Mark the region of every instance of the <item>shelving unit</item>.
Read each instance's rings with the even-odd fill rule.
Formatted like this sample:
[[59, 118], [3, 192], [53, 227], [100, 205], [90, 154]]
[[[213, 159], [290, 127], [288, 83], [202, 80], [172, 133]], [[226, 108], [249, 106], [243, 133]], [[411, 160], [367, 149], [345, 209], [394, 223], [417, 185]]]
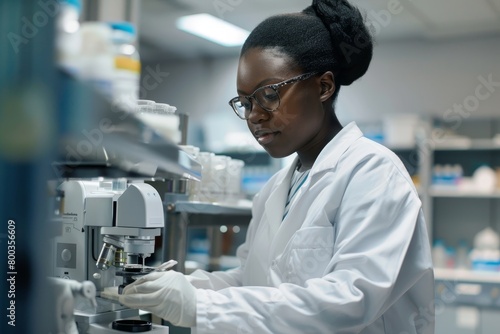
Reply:
[[166, 232], [163, 238], [163, 243], [168, 246], [164, 248], [163, 259], [176, 259], [179, 263], [176, 269], [181, 272], [185, 272], [185, 264], [187, 249], [187, 231], [189, 227], [203, 227], [208, 229], [208, 235], [210, 243], [210, 266], [209, 270], [215, 270], [220, 269], [217, 262], [221, 255], [221, 234], [218, 228], [222, 225], [235, 225], [246, 226], [249, 224], [251, 216], [251, 207], [212, 203], [195, 202], [176, 200], [175, 196], [167, 200], [167, 208], [166, 212], [167, 216]]
[[466, 240], [471, 246], [473, 236], [483, 228], [490, 226], [498, 231], [500, 224], [500, 211], [498, 207], [500, 196], [500, 189], [489, 192], [455, 186], [432, 185], [432, 173], [434, 164], [461, 164], [463, 171], [464, 177], [471, 177], [476, 168], [484, 164], [493, 168], [500, 167], [500, 119], [490, 119], [464, 119], [459, 122], [448, 123], [444, 120], [434, 119], [427, 124], [417, 141], [420, 161], [419, 170], [421, 185], [421, 195], [428, 223], [431, 243], [437, 239], [442, 239], [448, 244], [455, 247], [460, 239]]
[[[457, 185], [434, 185], [432, 175], [434, 164], [458, 164], [462, 166], [464, 177], [471, 177], [476, 169], [481, 165], [486, 164], [493, 168], [500, 167], [500, 118], [491, 119], [463, 119], [447, 123], [443, 120], [435, 119], [426, 124], [417, 139], [419, 163], [420, 193], [429, 230], [429, 234], [431, 245], [438, 239], [443, 239], [446, 245], [456, 247], [461, 240], [465, 240], [469, 246], [472, 246], [474, 236], [481, 230], [489, 226], [500, 232], [500, 188], [490, 192], [477, 190]], [[491, 334], [496, 333], [498, 329], [496, 324], [500, 308], [500, 291], [498, 287], [500, 280], [500, 273], [478, 272], [453, 268], [447, 269], [435, 268], [436, 294], [436, 333]], [[448, 136], [452, 131], [455, 136]], [[436, 131], [437, 126], [440, 130]]]

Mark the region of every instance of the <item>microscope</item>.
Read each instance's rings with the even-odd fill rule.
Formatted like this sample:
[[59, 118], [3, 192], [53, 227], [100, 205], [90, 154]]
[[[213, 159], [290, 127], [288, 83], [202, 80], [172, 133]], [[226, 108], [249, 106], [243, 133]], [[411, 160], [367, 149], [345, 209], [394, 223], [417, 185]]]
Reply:
[[[60, 186], [59, 214], [63, 226], [61, 235], [54, 238], [54, 253], [53, 276], [76, 281], [91, 281], [97, 289], [96, 307], [87, 303], [75, 304], [75, 318], [79, 333], [123, 333], [122, 327], [113, 327], [118, 322], [126, 322], [134, 326], [139, 326], [138, 320], [126, 320], [139, 318], [139, 310], [128, 309], [117, 301], [118, 295], [125, 286], [133, 282], [135, 278], [151, 271], [151, 267], [145, 266], [145, 260], [155, 253], [155, 238], [160, 236], [165, 223], [163, 203], [156, 189], [143, 181], [132, 181], [124, 179], [115, 179], [109, 180], [98, 179], [94, 180], [66, 180]], [[168, 333], [168, 327], [152, 325], [150, 331], [154, 333]]]

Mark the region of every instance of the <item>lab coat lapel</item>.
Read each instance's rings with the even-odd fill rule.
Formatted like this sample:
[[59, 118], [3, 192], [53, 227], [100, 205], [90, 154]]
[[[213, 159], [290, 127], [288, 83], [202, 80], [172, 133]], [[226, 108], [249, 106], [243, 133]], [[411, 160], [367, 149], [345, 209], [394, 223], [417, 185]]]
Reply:
[[271, 238], [272, 239], [277, 232], [280, 227], [282, 220], [285, 205], [289, 187], [290, 179], [296, 164], [297, 158], [291, 165], [288, 171], [284, 173], [281, 180], [278, 180], [277, 185], [270, 195], [268, 199], [265, 204], [265, 213], [269, 223]]
[[[271, 195], [266, 203], [266, 213], [268, 216], [273, 236], [271, 245], [270, 246], [270, 253], [271, 259], [275, 258], [284, 248], [290, 238], [300, 226], [302, 224], [297, 220], [291, 220], [287, 221], [286, 226], [282, 224], [285, 204], [287, 199], [291, 178], [298, 160], [298, 156], [291, 164], [289, 169], [275, 190]], [[302, 193], [302, 189], [299, 189], [299, 192], [295, 195], [298, 196]], [[297, 196], [296, 201], [300, 199]]]
[[[362, 132], [360, 131], [355, 122], [351, 122], [325, 147], [319, 155], [310, 172], [308, 179], [298, 191], [292, 207], [300, 203], [301, 197], [308, 189], [311, 181], [317, 173], [327, 169], [331, 169], [338, 161], [341, 156], [349, 147], [353, 142], [363, 136]], [[282, 215], [284, 210], [280, 209], [280, 224], [272, 243], [270, 255], [273, 259], [280, 255], [284, 250], [287, 244], [295, 232], [301, 228], [304, 220], [291, 216], [281, 224]], [[289, 182], [282, 182], [280, 186], [286, 185], [286, 189], [283, 190], [287, 196], [290, 178], [298, 159], [297, 158], [284, 178]], [[266, 210], [271, 210], [272, 206], [268, 209], [266, 204]], [[276, 208], [273, 209], [277, 212]]]
[[[271, 255], [273, 259], [280, 255], [284, 250], [287, 244], [297, 230], [299, 230], [304, 222], [302, 219], [297, 219], [293, 216], [289, 216], [281, 225], [273, 241], [271, 248]], [[300, 203], [300, 198], [307, 189], [310, 181], [306, 180], [302, 187], [298, 190], [295, 196], [294, 202], [290, 210], [295, 206]]]

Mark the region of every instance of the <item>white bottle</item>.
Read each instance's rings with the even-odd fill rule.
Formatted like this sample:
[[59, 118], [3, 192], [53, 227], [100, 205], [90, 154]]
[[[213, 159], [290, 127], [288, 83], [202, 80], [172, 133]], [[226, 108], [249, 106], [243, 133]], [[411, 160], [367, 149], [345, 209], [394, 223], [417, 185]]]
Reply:
[[65, 71], [75, 76], [78, 76], [79, 66], [79, 56], [80, 56], [82, 40], [81, 39], [79, 18], [81, 10], [81, 4], [80, 0], [61, 0], [59, 6], [59, 11], [56, 22], [56, 37], [55, 41], [56, 51], [56, 62], [59, 67]]
[[473, 270], [500, 271], [500, 237], [491, 227], [487, 227], [474, 236], [474, 249], [471, 251], [470, 256]]
[[496, 179], [496, 175], [494, 170], [488, 166], [483, 165], [475, 170], [472, 177], [475, 188], [477, 191], [490, 193], [495, 191], [497, 181]]
[[447, 250], [443, 240], [439, 239], [437, 240], [436, 240], [432, 249], [432, 257], [434, 268], [446, 268], [448, 260], [447, 262], [448, 257], [447, 254]]
[[99, 22], [84, 22], [81, 26], [82, 45], [80, 59], [80, 68], [79, 75], [83, 80], [87, 82], [112, 102], [113, 97], [114, 65], [114, 55], [113, 46], [111, 42], [111, 37], [112, 31], [108, 24]]
[[134, 108], [139, 97], [140, 74], [141, 70], [140, 56], [136, 46], [136, 30], [134, 25], [128, 22], [112, 22], [108, 24], [112, 30], [111, 38], [113, 47], [114, 57], [113, 101], [113, 103], [123, 109], [129, 110]]
[[460, 240], [457, 248], [456, 257], [456, 267], [459, 269], [470, 269], [470, 264], [469, 255], [470, 249], [465, 240]]

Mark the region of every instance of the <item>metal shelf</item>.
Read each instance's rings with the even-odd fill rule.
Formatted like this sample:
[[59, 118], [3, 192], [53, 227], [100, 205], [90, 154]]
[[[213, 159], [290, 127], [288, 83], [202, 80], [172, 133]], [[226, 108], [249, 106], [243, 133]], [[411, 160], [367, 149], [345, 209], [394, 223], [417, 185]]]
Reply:
[[166, 232], [163, 237], [163, 243], [169, 246], [164, 249], [163, 257], [165, 261], [168, 259], [174, 259], [178, 261], [177, 271], [185, 272], [185, 262], [187, 254], [187, 229], [190, 227], [202, 227], [208, 229], [211, 247], [210, 251], [211, 265], [210, 263], [211, 270], [217, 270], [219, 266], [217, 262], [221, 255], [221, 248], [222, 236], [218, 228], [223, 225], [232, 226], [232, 225], [247, 226], [251, 220], [251, 206], [247, 205], [234, 205], [222, 203], [193, 202], [171, 198], [170, 202], [166, 198], [167, 214]]
[[155, 179], [201, 179], [201, 164], [195, 160], [172, 141], [158, 134], [156, 130], [148, 126], [137, 117], [133, 111], [119, 108], [114, 105], [97, 91], [60, 70], [59, 75], [63, 86], [77, 93], [78, 97], [63, 97], [62, 107], [65, 117], [63, 134], [59, 140], [58, 157], [53, 166], [57, 178], [125, 177], [130, 178]]
[[500, 150], [500, 139], [477, 139], [461, 138], [459, 139], [444, 139], [435, 145], [434, 149], [435, 151], [474, 150]]
[[484, 272], [455, 269], [446, 269], [434, 268], [436, 299], [451, 305], [464, 305], [490, 309], [500, 309], [500, 291], [499, 287], [500, 281], [500, 273], [496, 272]]
[[433, 189], [432, 186], [429, 192], [430, 196], [434, 197], [451, 198], [492, 198], [492, 199], [496, 198], [500, 198], [500, 190], [493, 192], [466, 191], [460, 190], [455, 188], [445, 189]]
[[247, 216], [251, 214], [251, 206], [241, 206], [222, 203], [193, 202], [191, 201], [178, 201], [173, 203], [171, 208], [173, 212], [181, 213], [182, 212], [192, 214], [222, 215], [242, 215]]
[[475, 271], [463, 269], [434, 268], [435, 280], [460, 281], [476, 282], [493, 283], [500, 284], [500, 272]]

